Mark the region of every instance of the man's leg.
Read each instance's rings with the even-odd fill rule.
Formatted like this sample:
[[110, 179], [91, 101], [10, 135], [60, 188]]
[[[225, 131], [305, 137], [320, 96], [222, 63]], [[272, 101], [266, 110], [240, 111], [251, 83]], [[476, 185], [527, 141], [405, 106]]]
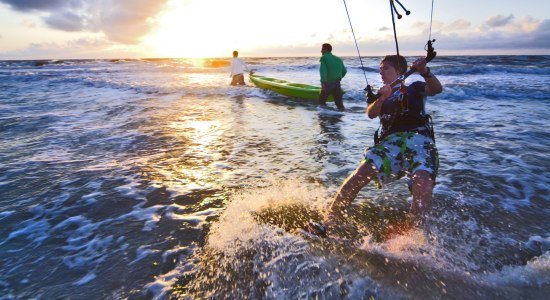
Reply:
[[419, 170], [414, 173], [412, 177], [412, 188], [413, 200], [410, 209], [409, 213], [411, 218], [416, 222], [420, 222], [424, 220], [431, 209], [431, 205], [433, 194], [434, 182], [428, 172], [423, 170]]
[[376, 176], [378, 171], [372, 164], [363, 162], [350, 176], [348, 176], [341, 186], [329, 208], [328, 214], [325, 220], [326, 225], [330, 228], [335, 220], [343, 217], [343, 212], [351, 203], [355, 198], [361, 189], [371, 181]]
[[336, 106], [339, 110], [343, 110], [345, 109], [342, 99], [343, 95], [340, 82], [338, 82], [332, 90], [332, 94], [334, 98], [334, 101]]
[[326, 102], [328, 98], [329, 94], [327, 88], [327, 84], [322, 84], [321, 89], [321, 91], [319, 97], [319, 105], [322, 106], [326, 106]]
[[237, 74], [232, 77], [231, 85], [235, 86], [238, 85], [245, 85], [244, 80], [244, 75], [242, 74]]
[[237, 85], [237, 75], [236, 75], [232, 76], [232, 78], [231, 85], [233, 86]]
[[238, 76], [238, 85], [245, 85], [244, 76], [243, 74], [236, 75]]

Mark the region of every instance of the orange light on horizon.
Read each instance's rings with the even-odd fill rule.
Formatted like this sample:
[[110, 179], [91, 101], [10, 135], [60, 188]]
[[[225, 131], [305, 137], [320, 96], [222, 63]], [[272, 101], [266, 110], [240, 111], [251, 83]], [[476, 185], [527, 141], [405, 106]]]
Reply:
[[182, 58], [197, 58], [230, 57], [234, 47], [237, 47], [235, 40], [238, 35], [228, 33], [227, 28], [220, 24], [225, 22], [227, 12], [222, 9], [218, 9], [214, 10], [208, 7], [208, 3], [197, 1], [190, 2], [172, 1], [164, 12], [158, 18], [158, 26], [151, 34], [144, 38], [144, 43], [154, 51], [154, 55], [161, 57]]

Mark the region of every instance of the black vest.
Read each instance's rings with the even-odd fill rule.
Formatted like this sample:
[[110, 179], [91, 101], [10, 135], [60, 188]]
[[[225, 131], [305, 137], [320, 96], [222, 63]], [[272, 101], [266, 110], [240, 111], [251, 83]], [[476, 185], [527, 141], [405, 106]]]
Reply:
[[381, 130], [380, 137], [378, 137], [378, 130], [375, 135], [375, 144], [389, 135], [398, 132], [414, 131], [427, 136], [435, 140], [433, 134], [433, 130], [431, 124], [431, 117], [425, 113], [425, 82], [417, 81], [406, 87], [406, 93], [403, 94], [398, 90], [383, 103], [380, 113]]

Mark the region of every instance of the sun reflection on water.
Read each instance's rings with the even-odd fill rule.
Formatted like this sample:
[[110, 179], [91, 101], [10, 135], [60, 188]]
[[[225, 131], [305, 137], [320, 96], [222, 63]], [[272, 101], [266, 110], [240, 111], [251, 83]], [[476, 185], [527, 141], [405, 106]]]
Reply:
[[157, 148], [155, 152], [148, 153], [146, 160], [142, 166], [148, 179], [155, 182], [156, 186], [165, 188], [172, 196], [185, 195], [199, 191], [207, 194], [219, 189], [221, 176], [219, 176], [220, 171], [215, 163], [220, 160], [220, 147], [226, 143], [223, 137], [223, 123], [217, 116], [218, 112], [211, 110], [205, 111], [203, 106], [196, 104], [189, 106], [188, 98], [185, 104], [162, 111], [155, 118], [162, 129], [156, 137], [163, 143], [162, 148]]
[[222, 131], [220, 129], [222, 123], [218, 120], [211, 120], [205, 119], [190, 120], [186, 118], [180, 118], [178, 121], [172, 122], [168, 127], [173, 131], [169, 134], [185, 138], [182, 141], [185, 155], [176, 158], [175, 165], [172, 165], [171, 171], [174, 178], [182, 185], [185, 190], [193, 190], [209, 188], [214, 185], [216, 170], [212, 163], [214, 162], [217, 155], [216, 151]]
[[198, 151], [205, 151], [213, 142], [219, 138], [219, 132], [220, 122], [216, 120], [196, 120], [194, 121], [185, 121], [182, 125], [182, 122], [172, 123], [172, 127], [178, 129], [182, 129], [190, 134], [190, 139], [193, 143], [193, 147]]

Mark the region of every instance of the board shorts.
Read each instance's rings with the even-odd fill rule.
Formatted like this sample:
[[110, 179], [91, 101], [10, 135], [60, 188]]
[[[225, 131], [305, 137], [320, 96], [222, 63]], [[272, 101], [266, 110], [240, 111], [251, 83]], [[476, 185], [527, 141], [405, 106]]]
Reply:
[[409, 175], [409, 189], [412, 185], [412, 175], [417, 171], [423, 170], [429, 173], [434, 183], [436, 178], [439, 165], [439, 155], [434, 140], [430, 137], [414, 132], [397, 132], [387, 136], [378, 144], [365, 150], [362, 163], [371, 163], [378, 171], [378, 176], [373, 179], [379, 188], [385, 184], [398, 179], [405, 175]]

